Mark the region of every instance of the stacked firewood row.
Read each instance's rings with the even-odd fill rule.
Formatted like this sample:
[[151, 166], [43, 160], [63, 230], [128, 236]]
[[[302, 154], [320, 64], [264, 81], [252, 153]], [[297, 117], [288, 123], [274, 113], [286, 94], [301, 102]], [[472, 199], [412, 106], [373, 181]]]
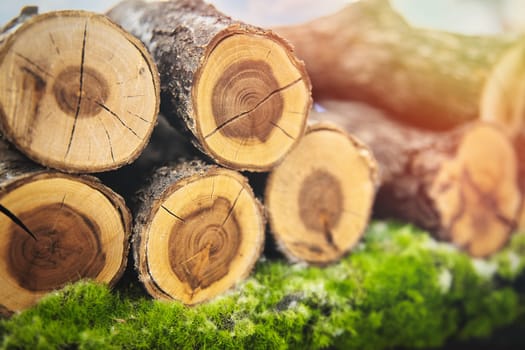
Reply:
[[[49, 291], [85, 277], [112, 284], [119, 279], [126, 266], [130, 236], [134, 264], [142, 283], [153, 297], [194, 304], [206, 301], [230, 288], [247, 276], [262, 253], [267, 222], [278, 249], [291, 260], [323, 265], [339, 260], [358, 243], [372, 215], [402, 218], [427, 228], [440, 239], [447, 240], [475, 256], [488, 256], [503, 246], [525, 216], [523, 212], [523, 159], [523, 84], [514, 81], [522, 48], [509, 38], [471, 38], [412, 29], [383, 0], [366, 0], [350, 5], [338, 14], [304, 25], [276, 29], [276, 33], [235, 21], [199, 0], [149, 2], [126, 0], [104, 15], [78, 11], [61, 11], [38, 15], [34, 8], [26, 8], [0, 31], [0, 129], [5, 142], [0, 146], [0, 250], [1, 307], [12, 311], [24, 309]], [[512, 100], [497, 87], [503, 84], [521, 94]], [[490, 116], [504, 127], [474, 120]], [[312, 109], [310, 77], [318, 107]], [[471, 47], [468, 60], [462, 58], [467, 44]], [[264, 179], [260, 189], [253, 179]], [[99, 173], [100, 180], [86, 173]]]

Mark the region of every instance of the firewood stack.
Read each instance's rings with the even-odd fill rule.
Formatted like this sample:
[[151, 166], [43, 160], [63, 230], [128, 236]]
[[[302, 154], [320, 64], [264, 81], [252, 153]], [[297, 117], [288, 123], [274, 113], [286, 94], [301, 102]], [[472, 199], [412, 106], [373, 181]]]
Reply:
[[[113, 284], [125, 269], [130, 235], [135, 269], [148, 292], [156, 298], [197, 304], [221, 294], [247, 276], [260, 256], [265, 240], [266, 221], [279, 250], [290, 260], [322, 265], [337, 261], [357, 245], [372, 215], [394, 217], [414, 222], [475, 256], [488, 256], [503, 246], [520, 223], [525, 226], [523, 166], [523, 98], [502, 102], [495, 82], [511, 75], [519, 64], [514, 41], [507, 38], [472, 38], [412, 29], [382, 0], [366, 0], [350, 5], [338, 14], [303, 25], [276, 29], [280, 34], [235, 21], [200, 0], [146, 1], [124, 0], [104, 16], [81, 11], [61, 11], [40, 15], [28, 7], [0, 33], [0, 129], [6, 143], [0, 150], [0, 226], [4, 234], [0, 246], [1, 308], [16, 311], [29, 306], [45, 293], [85, 277]], [[267, 174], [261, 198], [257, 198], [248, 180], [255, 173]], [[311, 125], [306, 125], [312, 106], [310, 76], [314, 94], [324, 109], [312, 112]], [[445, 61], [461, 56], [462, 42], [472, 46], [471, 60]], [[514, 132], [474, 119], [489, 115]], [[129, 193], [122, 185], [132, 179], [140, 189]], [[133, 220], [122, 198], [108, 187], [118, 188], [130, 204]], [[383, 110], [362, 107], [351, 100], [362, 100]], [[448, 131], [414, 129], [409, 123]], [[104, 184], [86, 173], [101, 173]], [[523, 88], [516, 81], [508, 86]], [[180, 147], [187, 140], [193, 147]], [[297, 58], [288, 40], [297, 48]]]

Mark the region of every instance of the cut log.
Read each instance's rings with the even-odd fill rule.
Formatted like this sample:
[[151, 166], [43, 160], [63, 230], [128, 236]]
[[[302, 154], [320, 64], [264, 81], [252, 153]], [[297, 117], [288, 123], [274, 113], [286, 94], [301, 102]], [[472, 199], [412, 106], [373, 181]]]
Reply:
[[234, 171], [207, 165], [197, 160], [170, 167], [163, 167], [154, 173], [150, 185], [141, 192], [136, 213], [133, 248], [136, 266], [141, 280], [150, 294], [155, 298], [181, 301], [186, 304], [196, 304], [210, 299], [229, 289], [248, 275], [260, 255], [264, 241], [264, 220], [261, 207], [244, 177]]
[[[480, 118], [483, 120], [497, 123], [502, 125], [509, 129], [512, 135], [517, 138], [519, 134], [525, 135], [525, 39], [519, 41], [504, 53], [495, 65], [484, 86], [480, 102]], [[518, 151], [525, 154], [525, 148], [522, 148]]]
[[126, 265], [131, 225], [131, 216], [122, 198], [92, 177], [67, 175], [37, 167], [15, 151], [7, 147], [5, 143], [0, 143], [0, 229], [2, 233], [0, 241], [0, 310], [18, 311], [30, 306], [48, 292], [63, 287], [65, 284], [87, 278], [112, 285], [119, 279]]
[[107, 13], [111, 18], [142, 40], [150, 50], [159, 68], [161, 76], [162, 106], [163, 114], [176, 126], [184, 125], [194, 136], [194, 144], [221, 165], [239, 170], [266, 171], [278, 163], [297, 142], [304, 132], [308, 112], [311, 105], [310, 83], [302, 62], [296, 59], [289, 45], [275, 33], [234, 21], [200, 0], [180, 0], [159, 2], [127, 1], [121, 3]]
[[279, 248], [290, 260], [307, 262], [313, 264], [325, 264], [337, 261], [347, 253], [360, 239], [368, 223], [377, 185], [376, 162], [371, 153], [363, 144], [343, 131], [330, 124], [322, 123], [310, 127], [298, 146], [270, 173], [265, 190], [265, 205], [267, 209], [271, 231]]
[[17, 20], [4, 28], [6, 38], [0, 46], [0, 126], [5, 137], [30, 158], [43, 165], [69, 172], [98, 172], [117, 168], [134, 160], [146, 145], [156, 121], [159, 107], [160, 90], [157, 70], [145, 47], [135, 38], [101, 15], [80, 11], [58, 11], [31, 17], [19, 25]]
[[333, 101], [321, 101], [322, 106], [328, 110], [324, 112], [312, 112], [314, 120], [330, 121], [340, 125], [370, 146], [379, 163], [381, 186], [376, 199], [375, 213], [382, 216], [391, 216], [410, 221], [434, 233], [438, 238], [452, 242], [472, 255], [482, 257], [494, 253], [504, 245], [516, 227], [518, 214], [522, 200], [517, 179], [517, 161], [512, 142], [506, 133], [493, 125], [478, 122], [444, 133], [429, 132], [403, 126], [388, 119], [380, 111], [353, 103]]
[[[365, 0], [354, 2], [339, 12], [301, 25], [277, 28], [275, 30], [293, 44], [299, 57], [304, 60], [313, 84], [314, 98], [331, 98], [360, 100], [387, 110], [390, 116], [408, 123], [426, 128], [447, 129], [478, 118], [480, 114], [480, 100], [486, 83], [500, 59], [516, 42], [516, 38], [469, 36], [412, 27], [391, 7], [388, 0]], [[524, 99], [517, 91], [507, 91], [507, 97]], [[525, 124], [523, 114], [520, 121]]]
[[[480, 119], [499, 124], [507, 128], [513, 138], [516, 151], [518, 155], [518, 159], [519, 173], [518, 177], [521, 193], [525, 196], [525, 39], [515, 45], [504, 54], [495, 66], [485, 85], [481, 99], [480, 114]], [[524, 200], [521, 217], [518, 226], [519, 231], [525, 231], [525, 202]]]

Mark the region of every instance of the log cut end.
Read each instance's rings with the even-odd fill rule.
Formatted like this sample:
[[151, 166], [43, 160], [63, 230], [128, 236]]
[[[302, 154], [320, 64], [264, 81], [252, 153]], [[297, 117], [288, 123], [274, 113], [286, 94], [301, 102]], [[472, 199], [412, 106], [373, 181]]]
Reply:
[[180, 179], [167, 186], [160, 198], [153, 201], [153, 206], [144, 214], [149, 224], [137, 226], [135, 233], [136, 237], [135, 254], [138, 259], [138, 268], [141, 279], [152, 296], [162, 299], [175, 299], [190, 305], [199, 303], [210, 299], [229, 289], [248, 275], [261, 253], [264, 240], [264, 222], [260, 206], [244, 177], [234, 171], [213, 167], [197, 172], [188, 168], [184, 170], [178, 169]]
[[515, 137], [521, 133], [525, 133], [525, 39], [521, 39], [503, 53], [494, 66], [491, 73], [486, 80], [480, 100], [480, 119], [486, 121], [497, 123], [508, 129], [511, 133]]
[[489, 125], [477, 124], [468, 128], [463, 134], [455, 155], [444, 161], [430, 187], [429, 194], [441, 219], [441, 228], [438, 234], [443, 238], [451, 241], [474, 256], [487, 256], [499, 250], [507, 241], [511, 233], [516, 228], [516, 219], [521, 200], [517, 179], [518, 171], [516, 157], [512, 144], [503, 132]]
[[36, 16], [26, 22], [10, 36], [0, 49], [0, 120], [4, 135], [29, 157], [41, 164], [69, 172], [95, 172], [115, 169], [135, 159], [146, 145], [156, 121], [159, 105], [159, 84], [157, 71], [147, 51], [139, 41], [111, 22], [105, 16], [79, 11], [60, 11]]
[[265, 171], [270, 169], [281, 160], [304, 133], [308, 112], [311, 106], [310, 83], [302, 62], [298, 61], [287, 44], [273, 33], [260, 31], [239, 25], [233, 25], [217, 34], [205, 55], [200, 69], [196, 75], [196, 82], [193, 87], [193, 96], [196, 118], [197, 138], [207, 153], [222, 165], [241, 170]]
[[368, 222], [377, 186], [376, 163], [369, 150], [356, 140], [341, 130], [327, 124], [319, 124], [310, 128], [299, 144], [269, 176], [265, 194], [271, 229], [281, 250], [292, 260], [304, 261], [315, 264], [324, 264], [337, 261], [358, 242]]
[[41, 172], [28, 176], [24, 176], [8, 185], [2, 192], [0, 199], [0, 230], [3, 234], [0, 243], [0, 279], [2, 283], [0, 290], [0, 302], [4, 308], [13, 311], [21, 310], [33, 304], [45, 294], [72, 282], [87, 278], [106, 283], [115, 283], [121, 275], [126, 265], [131, 217], [121, 198], [94, 179], [85, 177], [73, 178], [57, 173]]

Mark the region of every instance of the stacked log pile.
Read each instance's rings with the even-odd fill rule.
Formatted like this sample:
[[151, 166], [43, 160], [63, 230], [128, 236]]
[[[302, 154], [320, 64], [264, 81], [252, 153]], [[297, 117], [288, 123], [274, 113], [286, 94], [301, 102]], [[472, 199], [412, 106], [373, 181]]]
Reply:
[[376, 216], [398, 218], [412, 222], [432, 232], [440, 239], [452, 242], [474, 256], [487, 256], [501, 249], [515, 230], [522, 199], [518, 183], [518, 173], [516, 155], [511, 141], [502, 129], [482, 122], [471, 124], [442, 133], [408, 127], [387, 118], [384, 113], [369, 107], [345, 101], [326, 100], [321, 103], [328, 111], [312, 112], [312, 118], [335, 123], [358, 137], [371, 147], [380, 165], [380, 188], [378, 192], [374, 210]]
[[[158, 73], [146, 50], [138, 40], [101, 15], [79, 11], [61, 11], [37, 16], [33, 7], [22, 11], [21, 15], [2, 29], [0, 48], [0, 126], [2, 136], [11, 142], [12, 146], [2, 143], [0, 163], [1, 253], [2, 309], [19, 310], [31, 305], [44, 294], [85, 277], [112, 284], [119, 279], [126, 265], [131, 227], [131, 215], [122, 198], [94, 177], [69, 175], [65, 173], [94, 172], [117, 168], [135, 159], [146, 145], [157, 118], [159, 99]], [[33, 163], [16, 151], [13, 145], [34, 161], [57, 170], [46, 169]]]
[[[305, 61], [313, 86], [313, 97], [319, 101], [332, 99], [361, 101], [384, 110], [392, 121], [431, 131], [451, 130], [477, 120], [501, 126], [514, 146], [517, 160], [510, 160], [518, 169], [517, 181], [521, 194], [525, 194], [525, 63], [525, 38], [516, 35], [484, 36], [469, 36], [412, 27], [393, 9], [388, 0], [365, 0], [352, 4], [335, 14], [296, 26], [275, 28], [277, 32], [287, 38], [293, 45], [299, 57]], [[509, 227], [525, 230], [525, 205], [522, 198], [520, 214], [511, 220]], [[502, 161], [495, 161], [492, 165], [497, 176]], [[350, 111], [340, 111], [346, 107], [339, 105], [335, 112], [354, 114]], [[343, 124], [353, 130], [351, 119]], [[311, 42], [323, 43], [321, 48]], [[399, 139], [398, 143], [402, 144], [405, 140]]]
[[[523, 87], [512, 72], [520, 72], [522, 47], [512, 38], [477, 38], [415, 29], [406, 24], [384, 0], [366, 0], [353, 3], [337, 14], [303, 25], [276, 29], [286, 40], [274, 32], [235, 21], [200, 0], [145, 1], [126, 0], [109, 11], [106, 16], [80, 11], [60, 11], [37, 16], [31, 7], [3, 28], [0, 37], [0, 126], [3, 137], [12, 144], [0, 148], [0, 227], [2, 231], [0, 273], [3, 286], [0, 309], [15, 311], [27, 307], [48, 291], [85, 277], [113, 284], [124, 270], [131, 235], [134, 266], [143, 285], [153, 297], [193, 305], [216, 297], [246, 277], [262, 254], [267, 220], [278, 249], [290, 260], [322, 265], [337, 261], [358, 244], [371, 216], [402, 218], [423, 227], [474, 256], [486, 257], [502, 247], [516, 228], [525, 226]], [[265, 176], [262, 198], [257, 198], [248, 181], [256, 172]], [[522, 95], [512, 100], [498, 88], [502, 82]], [[324, 109], [312, 112], [311, 78], [314, 96]], [[108, 172], [100, 175], [108, 187], [84, 173]], [[122, 198], [109, 188], [118, 189], [130, 205], [134, 223]], [[387, 112], [355, 104], [360, 99]], [[498, 120], [498, 126], [473, 119]], [[309, 113], [312, 121], [323, 121], [306, 127]]]

